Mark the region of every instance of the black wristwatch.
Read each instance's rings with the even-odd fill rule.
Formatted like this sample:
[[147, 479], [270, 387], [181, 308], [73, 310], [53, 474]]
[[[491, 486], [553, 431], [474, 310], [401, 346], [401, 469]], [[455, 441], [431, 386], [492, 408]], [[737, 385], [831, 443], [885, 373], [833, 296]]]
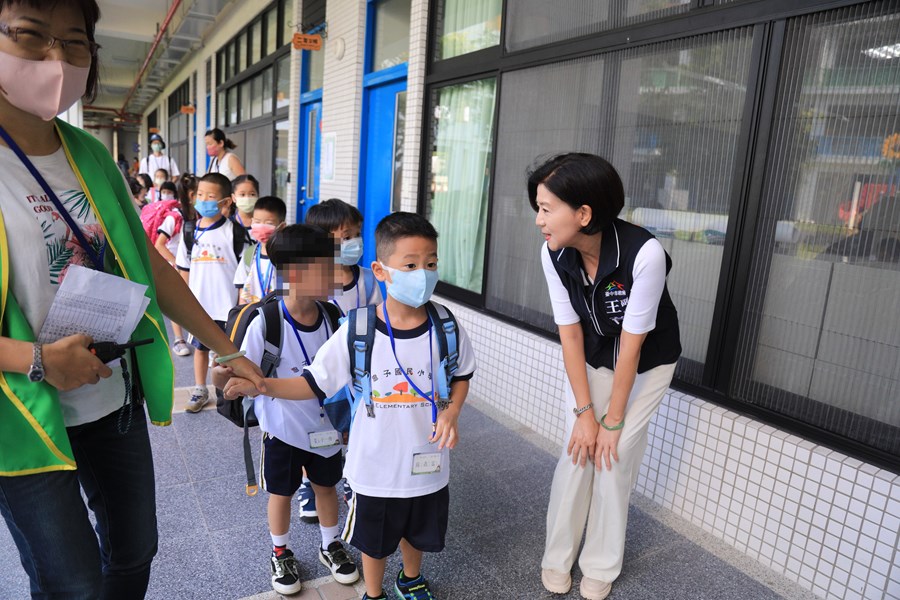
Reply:
[[45, 373], [42, 361], [42, 344], [35, 342], [33, 346], [33, 361], [28, 373], [28, 377], [31, 382], [36, 383], [43, 381], [45, 376]]

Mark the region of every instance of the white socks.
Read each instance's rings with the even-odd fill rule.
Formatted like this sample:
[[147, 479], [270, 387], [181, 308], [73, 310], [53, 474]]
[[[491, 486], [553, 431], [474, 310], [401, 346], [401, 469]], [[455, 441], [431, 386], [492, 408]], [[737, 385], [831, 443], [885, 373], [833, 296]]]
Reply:
[[290, 536], [289, 531], [284, 534], [280, 535], [274, 534], [270, 532], [270, 535], [274, 546], [287, 546], [289, 542]]
[[327, 527], [320, 524], [320, 530], [322, 538], [322, 548], [327, 549], [330, 544], [340, 535], [341, 529], [339, 524], [331, 527]]

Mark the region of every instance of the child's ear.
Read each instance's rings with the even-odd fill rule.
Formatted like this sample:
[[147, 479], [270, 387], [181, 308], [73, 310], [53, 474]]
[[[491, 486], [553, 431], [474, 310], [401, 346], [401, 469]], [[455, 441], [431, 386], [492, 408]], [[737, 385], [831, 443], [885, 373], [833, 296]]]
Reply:
[[378, 281], [385, 282], [389, 282], [390, 275], [382, 266], [380, 262], [376, 260], [371, 263], [371, 269], [375, 277]]
[[275, 231], [279, 231], [285, 228], [286, 227], [286, 223], [287, 222], [283, 221], [277, 225]]

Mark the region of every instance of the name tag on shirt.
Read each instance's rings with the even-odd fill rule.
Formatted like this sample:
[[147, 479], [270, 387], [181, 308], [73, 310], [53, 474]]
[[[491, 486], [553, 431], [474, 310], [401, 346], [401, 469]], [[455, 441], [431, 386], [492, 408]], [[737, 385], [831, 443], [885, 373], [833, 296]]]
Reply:
[[428, 444], [414, 449], [413, 452], [412, 475], [426, 475], [440, 473], [443, 452], [437, 450], [436, 444]]
[[309, 437], [310, 449], [316, 449], [337, 446], [341, 445], [341, 438], [339, 434], [336, 430], [332, 429], [330, 430], [309, 432]]

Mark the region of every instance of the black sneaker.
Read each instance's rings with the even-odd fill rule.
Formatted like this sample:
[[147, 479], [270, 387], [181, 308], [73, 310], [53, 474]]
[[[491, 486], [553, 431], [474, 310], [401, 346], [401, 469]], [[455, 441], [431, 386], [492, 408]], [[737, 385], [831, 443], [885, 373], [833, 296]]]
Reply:
[[386, 596], [383, 590], [379, 596], [375, 597], [369, 597], [365, 592], [361, 600], [377, 600], [386, 599]]
[[346, 585], [356, 582], [359, 578], [359, 573], [357, 567], [345, 550], [342, 543], [338, 540], [334, 540], [327, 549], [319, 549], [319, 558], [323, 565], [329, 568], [335, 580], [339, 583]]
[[271, 578], [273, 589], [280, 594], [289, 595], [298, 593], [301, 589], [300, 572], [299, 564], [291, 550], [285, 549], [279, 557], [273, 552], [270, 560], [272, 572]]
[[403, 573], [402, 568], [397, 577], [395, 584], [395, 590], [397, 595], [400, 600], [436, 600], [430, 589], [428, 583], [421, 574], [416, 579], [403, 583], [400, 578]]

